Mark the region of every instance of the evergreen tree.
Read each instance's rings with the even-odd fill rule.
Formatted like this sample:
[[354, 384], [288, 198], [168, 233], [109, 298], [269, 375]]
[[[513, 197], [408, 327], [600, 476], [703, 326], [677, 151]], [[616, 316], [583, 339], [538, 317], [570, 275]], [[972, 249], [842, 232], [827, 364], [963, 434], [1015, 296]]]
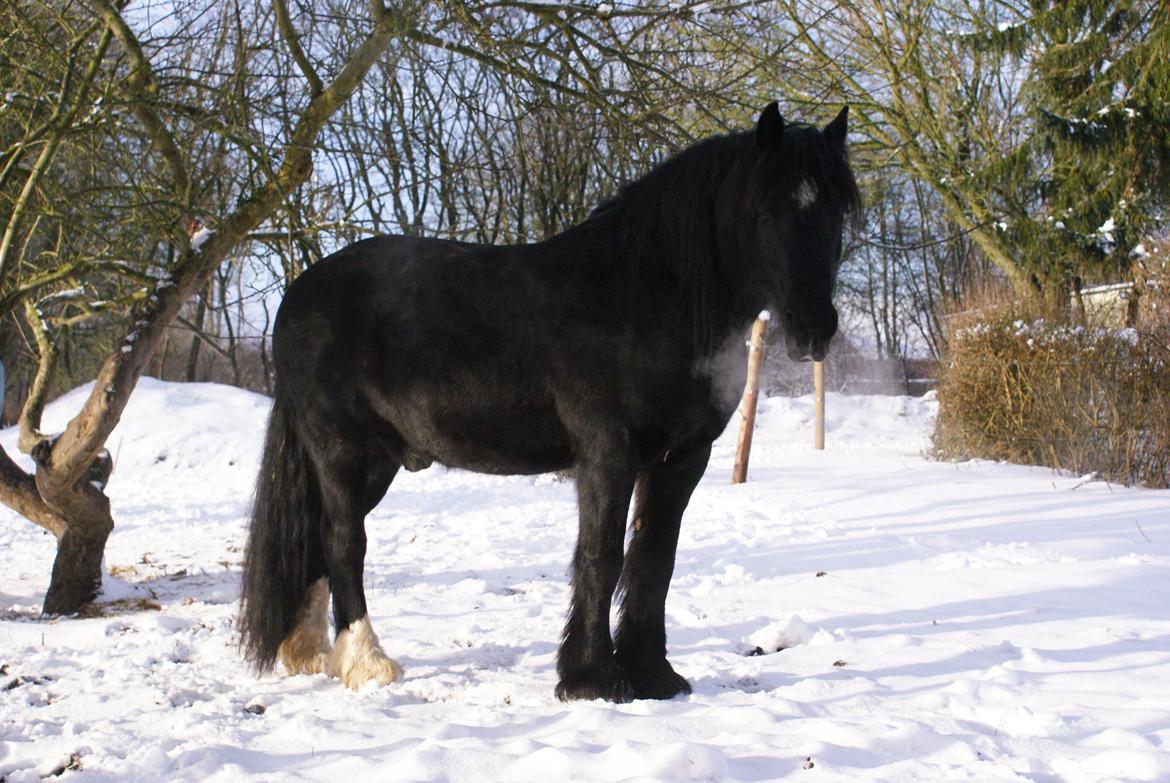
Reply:
[[994, 34], [1000, 44], [1023, 53], [1031, 66], [1024, 95], [1036, 125], [1031, 156], [1038, 173], [1039, 214], [1031, 212], [1031, 226], [1021, 227], [1043, 259], [1040, 273], [1046, 283], [1066, 284], [1074, 275], [1096, 280], [1115, 279], [1126, 274], [1135, 246], [1166, 224], [1170, 173], [1170, 12], [1164, 0], [1033, 0], [1022, 25], [997, 25]]

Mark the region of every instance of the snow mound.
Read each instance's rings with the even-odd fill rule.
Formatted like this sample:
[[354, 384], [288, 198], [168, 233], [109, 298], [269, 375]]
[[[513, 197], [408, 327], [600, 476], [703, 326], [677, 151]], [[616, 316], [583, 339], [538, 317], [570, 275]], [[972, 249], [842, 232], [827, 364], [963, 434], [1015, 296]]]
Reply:
[[[194, 470], [206, 475], [238, 470], [256, 472], [270, 400], [264, 396], [221, 384], [164, 382], [144, 376], [133, 391], [122, 417], [106, 444], [115, 460], [114, 482], [130, 472], [154, 475]], [[82, 407], [94, 386], [90, 382], [67, 393], [46, 406], [41, 429], [47, 433], [61, 432]], [[0, 442], [15, 458], [17, 429], [13, 427], [0, 432]], [[25, 457], [22, 466], [31, 470], [31, 461]]]
[[813, 636], [813, 632], [809, 627], [799, 616], [794, 615], [787, 621], [779, 621], [771, 623], [751, 634], [744, 639], [744, 643], [750, 654], [767, 654], [781, 651], [789, 648], [808, 643]]

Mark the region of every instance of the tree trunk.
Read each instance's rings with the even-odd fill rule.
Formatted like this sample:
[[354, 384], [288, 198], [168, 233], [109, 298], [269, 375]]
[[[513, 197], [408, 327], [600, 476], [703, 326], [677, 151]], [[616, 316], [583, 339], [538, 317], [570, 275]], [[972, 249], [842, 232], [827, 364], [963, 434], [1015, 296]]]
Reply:
[[44, 440], [31, 454], [37, 463], [35, 477], [36, 489], [46, 505], [66, 523], [58, 538], [58, 545], [50, 585], [43, 607], [45, 614], [69, 614], [95, 599], [102, 585], [102, 564], [105, 545], [114, 525], [110, 510], [110, 503], [103, 490], [111, 466], [107, 451], [100, 452], [79, 480], [71, 485], [61, 471], [54, 470], [50, 462], [54, 440]]
[[[202, 332], [204, 328], [210, 290], [201, 292], [198, 298], [196, 313], [193, 323], [195, 328], [192, 332], [192, 338], [187, 361], [185, 377], [186, 382], [198, 382], [198, 365], [200, 350], [202, 346]], [[210, 281], [207, 287], [210, 288]]]
[[101, 587], [104, 549], [109, 535], [114, 526], [107, 502], [88, 507], [83, 515], [70, 515], [68, 529], [58, 542], [57, 554], [53, 566], [50, 585], [43, 607], [44, 614], [70, 614], [96, 599]]

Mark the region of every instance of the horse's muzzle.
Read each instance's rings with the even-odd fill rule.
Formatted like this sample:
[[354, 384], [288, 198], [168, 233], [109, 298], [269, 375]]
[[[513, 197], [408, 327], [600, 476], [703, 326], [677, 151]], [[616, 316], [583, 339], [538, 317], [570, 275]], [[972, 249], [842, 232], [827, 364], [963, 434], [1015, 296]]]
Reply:
[[829, 348], [829, 339], [816, 338], [800, 341], [792, 340], [787, 343], [787, 353], [790, 359], [801, 362], [812, 361], [822, 361], [826, 358]]
[[818, 312], [816, 317], [809, 317], [803, 314], [790, 311], [784, 313], [785, 342], [789, 358], [795, 361], [823, 361], [828, 353], [831, 340], [837, 332], [838, 324], [838, 314], [833, 306], [828, 306], [824, 311]]

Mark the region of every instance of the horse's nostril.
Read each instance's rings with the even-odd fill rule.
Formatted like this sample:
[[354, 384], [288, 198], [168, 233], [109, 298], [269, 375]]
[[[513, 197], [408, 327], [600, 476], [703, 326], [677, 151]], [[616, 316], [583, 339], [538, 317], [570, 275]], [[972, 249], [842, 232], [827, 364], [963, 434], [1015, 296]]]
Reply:
[[811, 341], [807, 340], [796, 340], [789, 343], [787, 347], [787, 353], [789, 358], [794, 361], [798, 361], [802, 362], [809, 361], [812, 356], [813, 349]]

